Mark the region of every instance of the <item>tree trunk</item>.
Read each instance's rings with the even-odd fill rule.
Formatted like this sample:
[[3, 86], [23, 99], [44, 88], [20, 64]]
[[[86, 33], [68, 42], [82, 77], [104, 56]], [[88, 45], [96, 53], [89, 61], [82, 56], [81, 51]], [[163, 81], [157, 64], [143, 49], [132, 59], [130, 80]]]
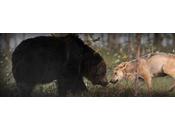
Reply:
[[90, 34], [86, 33], [84, 35], [84, 41], [87, 45], [92, 46], [92, 42], [90, 36]]
[[101, 34], [101, 41], [103, 45], [105, 43], [104, 39], [104, 35], [106, 34], [102, 33]]
[[156, 48], [160, 51], [162, 47], [162, 39], [163, 41], [161, 34], [160, 33], [156, 33], [155, 32], [154, 37], [153, 43], [155, 47], [156, 45]]
[[111, 50], [115, 49], [119, 49], [120, 45], [119, 44], [118, 38], [119, 40], [119, 34], [115, 33], [117, 34], [111, 33], [109, 33], [108, 36], [108, 41], [107, 39], [108, 43], [107, 47]]
[[131, 44], [132, 40], [131, 42], [132, 35], [130, 34], [128, 34], [128, 60], [131, 60], [132, 58], [132, 42]]
[[173, 38], [173, 47], [175, 47], [175, 33], [172, 34]]
[[138, 69], [140, 56], [141, 51], [140, 53], [141, 49], [141, 35], [142, 34], [138, 33], [136, 35], [136, 73], [135, 86], [135, 94], [133, 95], [137, 96], [138, 94], [138, 90], [139, 92], [138, 87], [138, 77], [139, 79], [138, 74]]
[[155, 33], [154, 36], [154, 44], [157, 45], [161, 44], [162, 38], [160, 33]]
[[5, 46], [6, 46], [5, 49], [5, 53], [9, 59], [10, 58], [11, 58], [10, 45], [10, 34], [6, 33], [5, 35], [4, 33]]

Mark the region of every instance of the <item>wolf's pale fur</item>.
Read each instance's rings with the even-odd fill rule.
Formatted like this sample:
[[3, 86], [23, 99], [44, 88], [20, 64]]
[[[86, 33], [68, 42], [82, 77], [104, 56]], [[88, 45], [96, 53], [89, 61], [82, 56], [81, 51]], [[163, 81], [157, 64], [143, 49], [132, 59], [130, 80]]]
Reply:
[[[155, 77], [159, 77], [163, 76], [168, 75], [174, 78], [175, 80], [175, 55], [171, 54], [161, 53], [153, 53], [155, 54], [150, 54], [146, 56], [139, 58], [138, 62], [135, 60], [127, 62], [124, 62], [116, 66], [113, 72], [113, 76], [112, 77], [111, 82], [114, 83], [125, 78], [125, 79], [130, 80], [134, 80], [136, 79], [136, 75], [140, 78], [144, 80], [147, 85], [149, 93], [150, 93], [152, 86], [152, 78]], [[170, 91], [171, 91], [175, 88], [175, 84], [171, 87]]]

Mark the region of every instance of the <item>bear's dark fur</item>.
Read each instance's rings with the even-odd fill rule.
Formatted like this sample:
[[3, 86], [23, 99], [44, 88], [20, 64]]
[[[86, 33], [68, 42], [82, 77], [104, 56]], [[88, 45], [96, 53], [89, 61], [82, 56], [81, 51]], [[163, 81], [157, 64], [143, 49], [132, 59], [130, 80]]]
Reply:
[[33, 88], [36, 84], [52, 82], [53, 80], [57, 80], [59, 88], [58, 87], [59, 96], [65, 96], [68, 91], [71, 91], [72, 93], [76, 93], [87, 89], [83, 81], [83, 76], [90, 80], [93, 84], [98, 84], [104, 86], [107, 84], [106, 73], [106, 65], [102, 57], [92, 49], [89, 46], [85, 45], [83, 41], [73, 34], [70, 34], [64, 37], [60, 37], [42, 36], [25, 40], [16, 48], [12, 56], [12, 71], [18, 87], [21, 93], [21, 96], [29, 96]]

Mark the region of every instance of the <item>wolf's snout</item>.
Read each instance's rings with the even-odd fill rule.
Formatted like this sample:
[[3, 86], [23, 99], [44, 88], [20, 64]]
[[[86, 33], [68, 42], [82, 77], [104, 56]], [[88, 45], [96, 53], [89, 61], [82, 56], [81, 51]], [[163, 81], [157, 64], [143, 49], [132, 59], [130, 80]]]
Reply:
[[114, 84], [118, 82], [118, 80], [111, 79], [110, 82], [110, 83]]

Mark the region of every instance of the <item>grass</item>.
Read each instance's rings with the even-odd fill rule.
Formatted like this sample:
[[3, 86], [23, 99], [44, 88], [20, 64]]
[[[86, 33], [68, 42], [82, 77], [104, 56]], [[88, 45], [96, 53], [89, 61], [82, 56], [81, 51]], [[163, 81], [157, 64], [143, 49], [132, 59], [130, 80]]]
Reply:
[[[111, 84], [107, 87], [96, 86], [92, 85], [90, 81], [84, 79], [86, 85], [89, 91], [88, 92], [84, 92], [74, 95], [70, 94], [69, 92], [67, 96], [89, 97], [130, 97], [134, 96], [135, 88], [133, 84], [131, 82], [127, 81], [122, 81], [115, 85]], [[175, 96], [175, 91], [173, 92], [168, 92], [168, 91], [170, 87], [173, 83], [173, 79], [169, 77], [158, 77], [160, 78], [155, 78], [153, 79], [153, 83], [152, 96], [158, 97], [171, 96]], [[124, 54], [120, 54], [113, 52], [108, 51], [102, 48], [99, 52], [103, 57], [106, 63], [108, 68], [107, 71], [107, 75], [108, 79], [110, 79], [112, 74], [112, 71], [115, 65], [125, 60], [126, 59], [126, 55]], [[40, 84], [36, 86], [32, 93], [32, 96], [58, 96], [57, 93], [57, 88], [55, 83], [49, 83], [47, 84], [43, 84], [45, 85]], [[17, 91], [17, 89], [15, 83], [12, 83], [5, 86], [0, 84], [0, 95], [3, 96], [18, 96]], [[139, 96], [143, 97], [148, 96], [147, 92], [147, 88], [144, 82], [139, 82], [138, 91], [139, 92], [137, 96]]]

